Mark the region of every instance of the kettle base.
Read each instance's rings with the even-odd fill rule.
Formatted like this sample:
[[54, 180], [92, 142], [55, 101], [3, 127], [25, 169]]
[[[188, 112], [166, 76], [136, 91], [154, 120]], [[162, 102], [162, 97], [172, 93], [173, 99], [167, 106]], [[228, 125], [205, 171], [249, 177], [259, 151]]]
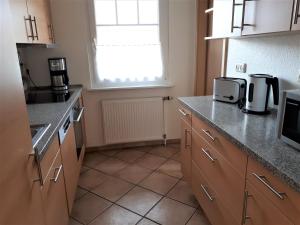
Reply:
[[244, 113], [258, 115], [266, 115], [270, 114], [270, 111], [269, 110], [261, 112], [256, 111], [248, 110], [244, 108], [242, 110], [243, 114]]

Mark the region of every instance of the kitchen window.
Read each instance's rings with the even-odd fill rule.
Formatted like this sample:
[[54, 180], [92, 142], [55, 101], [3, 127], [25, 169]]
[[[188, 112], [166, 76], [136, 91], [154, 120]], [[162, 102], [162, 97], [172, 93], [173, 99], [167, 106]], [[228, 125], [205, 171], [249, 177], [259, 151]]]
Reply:
[[168, 0], [92, 0], [92, 23], [93, 49], [93, 62], [95, 74], [92, 84], [93, 88], [122, 87], [134, 87], [158, 85], [162, 85], [166, 83], [166, 75], [168, 48]]

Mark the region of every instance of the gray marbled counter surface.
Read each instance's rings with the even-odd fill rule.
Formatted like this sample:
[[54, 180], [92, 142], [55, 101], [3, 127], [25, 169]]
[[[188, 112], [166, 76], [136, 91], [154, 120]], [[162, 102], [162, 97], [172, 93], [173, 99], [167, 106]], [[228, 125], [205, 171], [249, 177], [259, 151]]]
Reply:
[[78, 85], [70, 86], [70, 91], [74, 93], [70, 97], [67, 102], [57, 103], [33, 104], [27, 105], [27, 110], [29, 115], [30, 125], [46, 124], [50, 123], [51, 125], [49, 129], [46, 132], [41, 139], [37, 144], [36, 148], [36, 152], [39, 159], [42, 159], [51, 141], [55, 135], [58, 135], [58, 131], [61, 126], [66, 118], [70, 114], [72, 107], [80, 96], [82, 91], [82, 86]]
[[179, 102], [193, 112], [193, 114], [207, 122], [227, 137], [244, 151], [246, 151], [249, 155], [262, 163], [267, 168], [271, 170], [274, 174], [278, 176], [296, 190], [300, 193], [300, 152], [277, 139], [276, 134], [276, 112], [266, 116], [262, 116], [246, 114], [240, 111], [236, 105], [235, 105], [213, 101], [212, 96], [205, 96], [201, 97], [184, 97], [178, 98]]

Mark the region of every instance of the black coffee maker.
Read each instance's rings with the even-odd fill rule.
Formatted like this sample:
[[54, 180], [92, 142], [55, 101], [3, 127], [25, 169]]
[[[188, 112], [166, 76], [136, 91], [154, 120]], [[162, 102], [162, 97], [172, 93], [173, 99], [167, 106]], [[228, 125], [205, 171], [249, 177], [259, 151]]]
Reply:
[[51, 86], [53, 91], [56, 92], [68, 92], [69, 81], [68, 72], [67, 74], [66, 58], [61, 57], [59, 58], [50, 58], [48, 59], [50, 75], [51, 79]]

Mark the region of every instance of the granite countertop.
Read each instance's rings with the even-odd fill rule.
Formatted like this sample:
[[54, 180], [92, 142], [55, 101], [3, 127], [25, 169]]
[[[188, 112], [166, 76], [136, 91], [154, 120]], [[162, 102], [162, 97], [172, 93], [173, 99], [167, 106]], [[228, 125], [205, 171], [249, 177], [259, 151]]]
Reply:
[[54, 136], [57, 135], [59, 129], [71, 111], [72, 107], [80, 96], [82, 91], [82, 85], [73, 85], [68, 89], [73, 93], [67, 102], [57, 103], [33, 104], [28, 104], [27, 109], [29, 117], [30, 125], [48, 124], [52, 124], [37, 144], [35, 149], [38, 159], [41, 160], [45, 153]]
[[267, 168], [272, 171], [274, 175], [278, 176], [289, 185], [297, 191], [300, 192], [300, 152], [279, 140], [276, 133], [276, 112], [272, 112], [271, 114], [264, 116], [245, 114], [235, 105], [213, 101], [212, 96], [204, 96], [202, 97], [184, 97], [178, 98], [180, 103], [192, 111], [195, 115], [209, 123], [211, 125], [237, 145], [250, 156], [260, 162]]

